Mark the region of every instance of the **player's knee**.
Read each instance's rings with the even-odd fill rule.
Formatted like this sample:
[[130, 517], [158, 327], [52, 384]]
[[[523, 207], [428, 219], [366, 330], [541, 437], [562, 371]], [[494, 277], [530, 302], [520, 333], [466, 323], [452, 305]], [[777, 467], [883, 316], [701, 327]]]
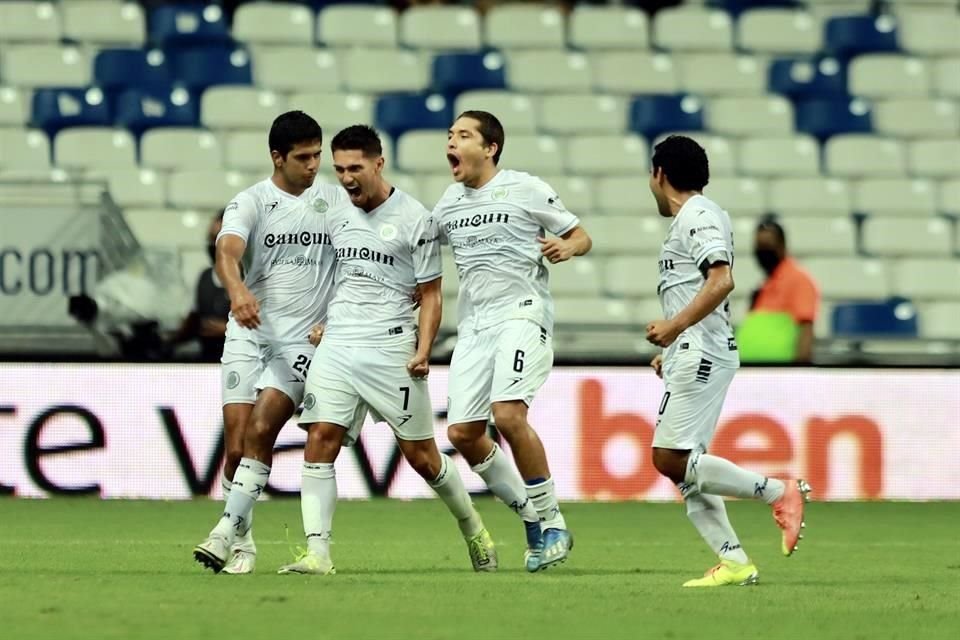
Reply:
[[434, 480], [439, 472], [439, 466], [427, 450], [417, 450], [407, 455], [407, 460], [413, 470], [419, 475], [428, 481]]
[[526, 405], [518, 402], [506, 402], [502, 403], [494, 403], [492, 407], [492, 412], [497, 429], [507, 437], [519, 433], [528, 428]]
[[451, 443], [458, 451], [468, 447], [482, 436], [483, 432], [478, 433], [468, 424], [454, 424], [448, 426], [447, 431], [448, 438]]
[[240, 460], [244, 454], [244, 445], [243, 440], [237, 440], [226, 443], [224, 470], [231, 478], [238, 465]]
[[660, 474], [668, 478], [675, 483], [683, 482], [686, 472], [686, 454], [681, 452], [665, 449], [657, 448], [653, 448], [652, 453], [652, 461], [654, 466]]
[[307, 436], [307, 441], [305, 449], [310, 455], [310, 460], [333, 460], [339, 452], [343, 437], [343, 432], [341, 428], [333, 425], [317, 424], [312, 426], [308, 429]]

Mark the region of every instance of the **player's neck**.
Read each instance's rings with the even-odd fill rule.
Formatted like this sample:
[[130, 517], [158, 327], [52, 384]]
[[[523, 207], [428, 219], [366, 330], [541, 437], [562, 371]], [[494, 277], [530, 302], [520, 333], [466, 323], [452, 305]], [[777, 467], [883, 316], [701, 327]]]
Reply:
[[363, 207], [364, 211], [370, 213], [383, 205], [393, 192], [394, 187], [385, 181], [381, 181], [380, 185], [377, 190], [376, 194], [368, 200], [367, 206]]
[[467, 187], [473, 189], [480, 189], [485, 186], [496, 177], [499, 172], [499, 167], [495, 165], [488, 166], [485, 166], [479, 175], [475, 180], [465, 180], [463, 184]]
[[272, 177], [271, 180], [277, 188], [295, 197], [298, 197], [307, 189], [294, 187], [286, 181], [282, 174], [275, 172]]
[[703, 194], [697, 191], [687, 191], [681, 192], [673, 191], [668, 194], [668, 201], [671, 213], [671, 216], [675, 217], [690, 198]]

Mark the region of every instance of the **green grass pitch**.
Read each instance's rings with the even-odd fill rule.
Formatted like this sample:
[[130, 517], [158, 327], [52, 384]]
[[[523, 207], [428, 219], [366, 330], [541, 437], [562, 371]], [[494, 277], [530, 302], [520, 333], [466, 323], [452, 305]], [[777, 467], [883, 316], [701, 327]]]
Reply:
[[45, 501], [4, 499], [0, 501], [0, 637], [11, 640], [228, 638], [237, 639], [411, 638], [416, 640], [526, 638], [671, 638], [924, 639], [960, 637], [960, 503], [812, 503], [808, 508], [806, 537], [794, 558], [779, 554], [779, 535], [765, 506], [741, 502], [730, 504], [730, 516], [761, 573], [759, 587], [685, 590], [679, 584], [703, 572], [715, 561], [687, 521], [681, 504], [568, 504], [564, 509], [577, 541], [567, 565], [533, 576], [522, 571], [522, 529], [512, 514], [490, 499], [476, 501], [499, 547], [501, 570], [496, 574], [473, 574], [460, 534], [438, 501], [342, 502], [337, 510], [334, 555], [339, 575], [326, 577], [277, 576], [275, 570], [290, 557], [283, 526], [300, 542], [299, 501], [281, 500], [259, 503], [254, 527], [259, 545], [258, 574], [238, 577], [207, 573], [192, 561], [191, 550], [214, 523], [217, 502], [136, 502], [56, 499]]

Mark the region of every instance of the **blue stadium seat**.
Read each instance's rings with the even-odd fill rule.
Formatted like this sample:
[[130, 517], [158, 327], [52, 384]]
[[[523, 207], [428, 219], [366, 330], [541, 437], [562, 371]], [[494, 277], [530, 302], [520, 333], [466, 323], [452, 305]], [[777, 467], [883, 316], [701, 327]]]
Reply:
[[446, 130], [453, 121], [453, 101], [438, 94], [393, 94], [380, 97], [375, 106], [375, 120], [377, 128], [394, 137], [398, 137], [407, 131], [419, 129], [437, 129]]
[[478, 89], [506, 89], [505, 62], [501, 54], [495, 51], [440, 54], [434, 58], [432, 67], [433, 89], [442, 94], [453, 95], [464, 91]]
[[207, 46], [185, 49], [170, 52], [176, 74], [176, 81], [191, 91], [201, 91], [213, 85], [252, 85], [252, 71], [249, 53], [244, 48], [220, 45], [218, 46]]
[[639, 133], [652, 140], [659, 135], [666, 132], [689, 131], [699, 131], [704, 129], [703, 102], [697, 97], [685, 95], [672, 95], [668, 96], [642, 96], [635, 99], [631, 104], [628, 118], [630, 130]]
[[800, 101], [795, 104], [795, 126], [798, 131], [812, 135], [822, 140], [837, 134], [852, 133], [868, 133], [873, 131], [871, 113], [868, 103], [862, 100], [847, 97], [843, 98], [813, 99]]
[[184, 46], [230, 42], [229, 28], [222, 10], [219, 6], [212, 4], [196, 3], [191, 4], [159, 6], [151, 11], [148, 19], [149, 41], [156, 47]]
[[199, 122], [199, 101], [182, 87], [170, 90], [153, 92], [137, 90], [127, 90], [120, 94], [115, 101], [115, 123], [131, 131], [134, 135], [139, 136], [148, 129], [173, 126], [184, 127], [196, 127]]
[[847, 95], [847, 80], [846, 65], [837, 59], [828, 57], [819, 59], [797, 58], [783, 58], [774, 60], [769, 68], [768, 87], [771, 92], [780, 94], [793, 99], [825, 98]]
[[833, 336], [841, 338], [914, 338], [918, 336], [918, 320], [915, 307], [909, 300], [895, 297], [885, 301], [876, 302], [840, 303], [834, 307], [832, 315]]
[[736, 18], [742, 13], [749, 10], [764, 8], [802, 8], [804, 3], [797, 0], [707, 0], [706, 4], [707, 6], [724, 10]]
[[846, 59], [865, 53], [898, 51], [898, 46], [894, 19], [890, 16], [883, 15], [879, 16], [842, 16], [830, 18], [825, 25], [825, 50], [835, 56]]
[[157, 92], [169, 90], [173, 83], [173, 71], [167, 58], [161, 50], [121, 49], [106, 49], [99, 52], [94, 59], [94, 81], [96, 85], [110, 91], [120, 91], [131, 88]]
[[33, 126], [45, 130], [52, 139], [60, 129], [79, 126], [109, 126], [111, 122], [110, 102], [108, 94], [98, 88], [47, 88], [36, 90], [33, 96], [31, 121]]

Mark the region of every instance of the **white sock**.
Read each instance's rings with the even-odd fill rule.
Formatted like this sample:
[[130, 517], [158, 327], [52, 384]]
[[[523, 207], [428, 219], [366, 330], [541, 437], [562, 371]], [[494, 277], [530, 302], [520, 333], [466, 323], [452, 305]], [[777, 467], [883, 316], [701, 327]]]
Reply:
[[[252, 553], [256, 553], [256, 548], [252, 533], [254, 511], [251, 510], [248, 519], [248, 528], [245, 533], [236, 535], [233, 546], [234, 548]], [[225, 477], [227, 476], [221, 476], [221, 483], [225, 504], [229, 499], [229, 497], [232, 486], [232, 482]]]
[[536, 511], [541, 522], [541, 526], [544, 530], [552, 528], [567, 529], [565, 520], [561, 512], [555, 495], [554, 484], [552, 477], [533, 484], [526, 484], [526, 492]]
[[539, 522], [538, 514], [525, 490], [523, 481], [513, 465], [495, 442], [493, 448], [485, 460], [471, 469], [481, 476], [491, 491], [507, 506], [527, 522]]
[[270, 467], [250, 458], [242, 458], [236, 471], [222, 517], [211, 533], [226, 537], [232, 544], [237, 536], [248, 532], [251, 521], [251, 515], [254, 505], [267, 483], [270, 471]]
[[696, 486], [700, 493], [731, 497], [759, 499], [771, 504], [782, 497], [786, 486], [782, 481], [743, 469], [725, 459], [700, 452], [691, 452], [688, 459], [685, 482]]
[[687, 495], [685, 499], [688, 517], [709, 547], [722, 559], [728, 559], [739, 564], [749, 564], [748, 557], [742, 548], [741, 544], [728, 519], [723, 499], [718, 496], [694, 492]]
[[332, 523], [337, 501], [337, 488], [334, 463], [316, 463], [304, 462], [302, 471], [301, 504], [303, 523], [309, 551], [327, 558], [330, 554], [330, 543], [332, 536]]
[[457, 469], [452, 460], [446, 455], [441, 453], [441, 469], [435, 480], [429, 483], [434, 490], [457, 520], [461, 531], [465, 538], [470, 538], [478, 534], [483, 528], [483, 524], [474, 507]]

